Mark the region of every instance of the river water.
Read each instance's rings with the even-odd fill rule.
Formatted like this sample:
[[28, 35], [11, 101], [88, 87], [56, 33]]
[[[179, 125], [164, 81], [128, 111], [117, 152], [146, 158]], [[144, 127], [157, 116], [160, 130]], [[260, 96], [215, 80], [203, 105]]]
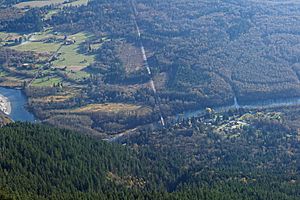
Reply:
[[[27, 97], [23, 94], [21, 90], [2, 87], [0, 87], [0, 94], [6, 97], [10, 101], [11, 107], [11, 112], [9, 116], [15, 121], [25, 121], [32, 122], [37, 121], [33, 114], [29, 112], [26, 108], [27, 101]], [[300, 97], [298, 98], [292, 98], [278, 99], [268, 100], [254, 101], [250, 103], [244, 104], [239, 103], [237, 98], [234, 98], [234, 102], [232, 102], [232, 105], [226, 106], [212, 107], [217, 112], [227, 111], [230, 109], [244, 108], [247, 109], [255, 109], [272, 108], [284, 106], [291, 106], [300, 105]], [[205, 114], [205, 109], [198, 109], [200, 110], [188, 111], [177, 115], [177, 117], [184, 118], [197, 117], [197, 116]]]
[[[260, 109], [273, 108], [285, 106], [295, 106], [299, 105], [300, 107], [300, 97], [296, 98], [288, 98], [276, 99], [262, 100], [254, 101], [250, 103], [245, 104], [239, 103], [237, 98], [235, 97], [232, 105], [226, 106], [213, 107], [213, 109], [217, 112], [222, 112], [227, 111], [231, 109], [237, 109], [241, 108], [248, 109]], [[201, 110], [187, 111], [185, 112], [177, 115], [177, 118], [185, 118], [196, 117], [202, 115], [206, 113], [205, 109], [199, 109]]]
[[15, 121], [23, 121], [34, 122], [35, 120], [35, 118], [33, 114], [28, 111], [25, 107], [27, 103], [27, 99], [25, 95], [23, 94], [21, 90], [16, 89], [12, 89], [8, 88], [0, 87], [0, 94], [6, 97], [10, 101], [11, 107], [11, 113], [9, 114], [10, 118], [14, 120]]

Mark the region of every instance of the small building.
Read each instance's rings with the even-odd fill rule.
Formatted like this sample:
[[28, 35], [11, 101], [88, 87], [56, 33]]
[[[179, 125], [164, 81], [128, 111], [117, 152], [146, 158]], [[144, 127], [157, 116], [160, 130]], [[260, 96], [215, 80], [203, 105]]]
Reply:
[[35, 65], [27, 63], [25, 63], [21, 65], [21, 68], [28, 69], [32, 69], [36, 66]]
[[75, 40], [67, 39], [66, 41], [65, 39], [64, 45], [71, 45], [75, 43], [76, 41]]
[[29, 63], [26, 63], [22, 64], [22, 67], [27, 68], [30, 66]]

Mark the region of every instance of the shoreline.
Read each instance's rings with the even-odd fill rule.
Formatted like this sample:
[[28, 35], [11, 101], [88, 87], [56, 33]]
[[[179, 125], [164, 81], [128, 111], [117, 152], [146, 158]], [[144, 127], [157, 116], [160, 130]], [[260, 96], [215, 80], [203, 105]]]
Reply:
[[0, 95], [0, 110], [7, 115], [10, 115], [11, 113], [11, 103], [7, 97], [6, 97], [1, 94]]
[[[211, 108], [217, 112], [222, 112], [227, 111], [231, 109], [264, 109], [280, 107], [291, 106], [300, 106], [300, 97], [290, 98], [271, 99], [256, 101], [251, 102], [253, 103], [244, 104], [240, 104], [236, 98], [235, 96], [233, 104], [229, 105], [213, 107], [208, 107]], [[203, 108], [202, 109], [198, 109], [187, 111], [180, 113], [176, 114], [175, 117], [176, 119], [183, 118], [187, 118], [196, 117], [200, 115], [206, 114], [206, 110], [207, 109]]]
[[27, 97], [24, 92], [20, 87], [0, 87], [0, 112], [4, 113], [4, 114], [9, 116], [13, 121], [35, 122], [36, 120], [35, 116], [29, 111], [25, 107], [28, 101]]

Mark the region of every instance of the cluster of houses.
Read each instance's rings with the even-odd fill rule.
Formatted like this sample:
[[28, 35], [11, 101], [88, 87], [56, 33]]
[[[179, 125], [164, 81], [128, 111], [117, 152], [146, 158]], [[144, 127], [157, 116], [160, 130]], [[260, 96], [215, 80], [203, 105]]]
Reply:
[[7, 38], [1, 39], [1, 41], [3, 44], [3, 46], [11, 46], [18, 45], [27, 41], [30, 39], [30, 35], [19, 35], [11, 34], [6, 37]]
[[[242, 129], [250, 126], [252, 119], [257, 119], [282, 120], [281, 113], [271, 112], [257, 112], [251, 111], [244, 113], [231, 113], [228, 117], [228, 113], [216, 113], [211, 109], [206, 109], [206, 113], [203, 113], [203, 116], [195, 117], [177, 121], [177, 122], [174, 128], [180, 130], [177, 132], [181, 135], [192, 135], [191, 130], [195, 130], [199, 131], [202, 123], [202, 129], [208, 130], [208, 129], [217, 134], [225, 135], [230, 136], [238, 136]], [[299, 131], [300, 133], [300, 128]]]

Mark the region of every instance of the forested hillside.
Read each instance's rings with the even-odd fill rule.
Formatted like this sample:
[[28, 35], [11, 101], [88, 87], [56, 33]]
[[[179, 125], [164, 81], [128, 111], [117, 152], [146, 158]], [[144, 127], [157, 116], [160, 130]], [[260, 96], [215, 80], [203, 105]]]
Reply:
[[[51, 23], [57, 31], [72, 32], [79, 30], [88, 30], [93, 32], [111, 35], [115, 39], [121, 37], [128, 43], [138, 47], [139, 43], [134, 25], [133, 9], [136, 9], [136, 20], [141, 30], [141, 38], [145, 46], [151, 69], [158, 80], [162, 81], [161, 96], [172, 102], [176, 100], [195, 101], [199, 104], [205, 105], [211, 102], [220, 104], [232, 101], [234, 94], [242, 101], [273, 98], [279, 98], [289, 96], [299, 96], [297, 48], [299, 44], [299, 31], [297, 27], [297, 19], [299, 3], [295, 2], [273, 1], [255, 1], [251, 0], [243, 1], [196, 1], [192, 0], [183, 2], [175, 0], [164, 2], [154, 0], [148, 1], [139, 0], [135, 1], [120, 1], [111, 2], [103, 1], [92, 1], [86, 7], [67, 9], [52, 17]], [[186, 100], [181, 92], [189, 94], [190, 98]], [[126, 64], [117, 69], [126, 68]], [[98, 60], [97, 65], [101, 64], [102, 60]]]
[[[66, 198], [92, 195], [92, 193], [99, 193], [97, 195], [108, 195], [114, 191], [119, 190], [125, 190], [126, 187], [145, 187], [143, 179], [134, 175], [139, 175], [142, 161], [139, 160], [136, 153], [126, 148], [117, 145], [109, 144], [65, 130], [60, 130], [41, 125], [19, 124], [12, 124], [5, 127], [0, 130], [1, 146], [1, 186], [11, 192], [13, 196], [20, 196], [20, 199], [43, 198], [50, 198], [58, 199], [66, 195]], [[119, 186], [113, 182], [116, 180], [120, 182]], [[141, 170], [146, 170], [146, 164]]]
[[[175, 137], [175, 133], [183, 130], [184, 124], [170, 133], [164, 131], [160, 133], [162, 138], [168, 135], [169, 143], [162, 139], [156, 143], [151, 133], [144, 133], [143, 137], [131, 141], [132, 145], [126, 147], [116, 144], [110, 144], [74, 132], [52, 128], [42, 125], [16, 123], [8, 125], [0, 129], [1, 158], [0, 165], [0, 197], [18, 199], [139, 199], [249, 199], [253, 200], [260, 199], [299, 199], [299, 190], [298, 175], [282, 171], [278, 166], [290, 161], [280, 156], [278, 161], [272, 162], [273, 150], [266, 150], [264, 154], [260, 154], [249, 157], [249, 161], [238, 162], [246, 153], [257, 150], [254, 143], [246, 145], [246, 150], [241, 146], [234, 145], [238, 143], [243, 144], [243, 136], [235, 142], [231, 140], [219, 142], [220, 137], [205, 131], [196, 133], [191, 139], [195, 139], [205, 154], [197, 153], [198, 148], [190, 149], [189, 145], [185, 148], [176, 140], [180, 135]], [[265, 138], [268, 143], [275, 143], [286, 129], [280, 129], [272, 137], [269, 132]], [[267, 168], [256, 168], [255, 163], [264, 163], [263, 159], [270, 162], [263, 165]], [[210, 145], [200, 142], [202, 137], [211, 141]], [[293, 164], [289, 168], [298, 171]], [[154, 145], [150, 149], [144, 144]], [[183, 141], [187, 142], [188, 137], [184, 136]], [[251, 134], [249, 142], [253, 141]], [[250, 134], [249, 130], [243, 134]], [[292, 150], [294, 154], [298, 155], [296, 151]], [[280, 170], [281, 174], [275, 170]], [[240, 157], [237, 152], [241, 153]]]

